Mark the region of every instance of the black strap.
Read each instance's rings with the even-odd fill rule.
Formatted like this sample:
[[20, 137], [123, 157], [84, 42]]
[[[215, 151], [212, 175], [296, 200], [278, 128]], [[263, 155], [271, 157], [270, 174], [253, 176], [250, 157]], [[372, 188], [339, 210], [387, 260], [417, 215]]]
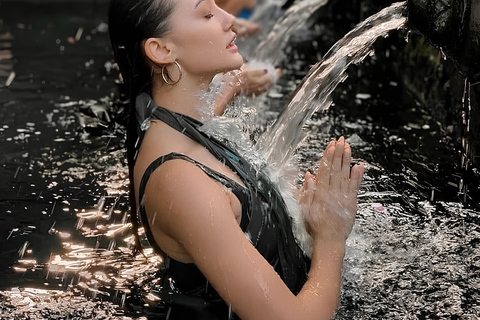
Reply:
[[157, 107], [152, 115], [152, 117], [161, 121], [167, 124], [174, 129], [189, 137], [203, 146], [220, 161], [225, 163], [228, 167], [239, 175], [243, 181], [247, 181], [255, 188], [255, 184], [257, 172], [249, 163], [234, 150], [214, 137], [210, 136], [198, 129], [204, 124], [199, 121], [183, 114], [176, 113], [161, 107]]

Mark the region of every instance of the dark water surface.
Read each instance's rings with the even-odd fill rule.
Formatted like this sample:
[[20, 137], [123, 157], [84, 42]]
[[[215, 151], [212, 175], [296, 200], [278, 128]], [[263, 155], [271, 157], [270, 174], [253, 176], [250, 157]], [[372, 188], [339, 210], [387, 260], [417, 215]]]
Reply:
[[[0, 290], [27, 288], [65, 291], [68, 271], [64, 268], [57, 274], [46, 268], [48, 261], [55, 261], [55, 257], [82, 247], [93, 248], [103, 246], [101, 237], [90, 234], [79, 217], [82, 213], [99, 212], [116, 204], [115, 211], [111, 215], [111, 224], [124, 219], [126, 199], [117, 197], [126, 195], [125, 157], [123, 147], [123, 135], [112, 121], [99, 122], [98, 118], [106, 120], [113, 115], [103, 112], [110, 107], [116, 87], [115, 80], [117, 73], [110, 74], [111, 52], [106, 23], [106, 5], [88, 5], [75, 3], [39, 5], [17, 2], [1, 3], [0, 14], [0, 43], [2, 55], [0, 61], [0, 140], [2, 151], [0, 155]], [[20, 302], [30, 298], [26, 290], [26, 296], [19, 297], [14, 294], [4, 298], [3, 315], [19, 316], [25, 312], [35, 314], [40, 313], [27, 302]], [[41, 303], [42, 299], [50, 299], [53, 291], [41, 292], [34, 291], [29, 294], [36, 302], [39, 310], [53, 308]], [[74, 309], [83, 309], [81, 303], [86, 301], [64, 300], [63, 316]], [[9, 87], [3, 87], [12, 70], [15, 76]], [[91, 306], [85, 310], [77, 310], [88, 316], [93, 310]], [[70, 266], [70, 272], [78, 271], [80, 267]], [[100, 225], [102, 220], [100, 216], [95, 219]], [[75, 260], [85, 260], [88, 255]], [[92, 112], [96, 112], [100, 117], [95, 117]]]
[[[0, 319], [118, 319], [145, 317], [145, 305], [156, 299], [148, 294], [160, 261], [147, 251], [144, 256], [132, 257], [129, 250], [131, 235], [128, 222], [127, 179], [121, 111], [114, 102], [118, 92], [106, 24], [106, 4], [35, 4], [4, 2], [0, 10]], [[334, 104], [327, 113], [316, 114], [308, 124], [309, 137], [299, 152], [303, 170], [312, 169], [328, 139], [344, 135], [352, 143], [354, 155], [369, 164], [362, 188], [357, 223], [349, 242], [339, 319], [478, 319], [480, 315], [480, 251], [479, 174], [475, 166], [462, 167], [462, 109], [463, 81], [435, 48], [431, 47], [419, 35], [410, 35], [405, 43], [406, 32], [400, 31], [375, 43], [376, 54], [360, 64], [349, 68], [349, 78], [334, 91]], [[366, 18], [376, 7], [368, 0], [360, 10], [353, 5], [351, 13], [336, 1], [314, 14], [315, 25], [293, 36], [285, 60], [281, 63], [285, 73], [278, 83], [278, 94], [269, 96], [272, 112], [280, 112], [292, 91], [315, 62], [360, 19]], [[144, 296], [143, 301], [132, 297], [135, 286]], [[5, 86], [13, 71], [15, 75], [9, 87]]]

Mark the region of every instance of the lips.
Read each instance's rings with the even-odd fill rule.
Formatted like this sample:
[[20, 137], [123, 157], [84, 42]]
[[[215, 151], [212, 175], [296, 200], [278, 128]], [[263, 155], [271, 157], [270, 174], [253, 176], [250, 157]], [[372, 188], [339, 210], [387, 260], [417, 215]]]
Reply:
[[235, 45], [236, 35], [234, 35], [234, 36], [229, 44], [228, 44], [226, 48], [228, 49], [234, 47]]

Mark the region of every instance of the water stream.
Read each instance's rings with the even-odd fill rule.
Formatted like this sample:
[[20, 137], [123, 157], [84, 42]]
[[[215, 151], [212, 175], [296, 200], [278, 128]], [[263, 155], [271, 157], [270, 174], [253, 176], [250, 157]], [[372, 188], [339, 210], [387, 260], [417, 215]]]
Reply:
[[[133, 258], [129, 247], [132, 241], [128, 213], [122, 105], [117, 103], [117, 76], [105, 27], [106, 6], [28, 4], [2, 3], [0, 14], [0, 141], [3, 150], [0, 162], [0, 319], [122, 319], [154, 317], [156, 296], [153, 291], [159, 280], [155, 273], [161, 262], [150, 250]], [[357, 222], [348, 243], [341, 302], [336, 319], [478, 319], [480, 315], [480, 292], [477, 281], [480, 277], [480, 213], [477, 207], [464, 205], [459, 172], [453, 155], [458, 154], [450, 128], [438, 121], [424, 102], [443, 96], [444, 81], [434, 80], [437, 73], [426, 74], [426, 65], [434, 62], [436, 73], [444, 62], [429, 53], [425, 65], [405, 63], [402, 57], [409, 47], [422, 42], [412, 35], [408, 43], [404, 40], [403, 17], [399, 12], [403, 4], [396, 4], [361, 25], [369, 26], [344, 37], [352, 44], [361, 39], [356, 48], [334, 47], [323, 61], [335, 61], [327, 66], [340, 76], [324, 96], [318, 84], [331, 77], [325, 74], [327, 65], [318, 64], [303, 82], [310, 65], [318, 61], [318, 51], [304, 51], [305, 58], [292, 64], [283, 63], [285, 77], [279, 80], [278, 96], [267, 96], [282, 110], [300, 83], [305, 89], [312, 108], [286, 112], [278, 123], [288, 122], [290, 112], [303, 114], [293, 122], [299, 127], [278, 126], [258, 146], [281, 145], [282, 136], [290, 141], [280, 155], [271, 150], [266, 153], [273, 159], [288, 159], [295, 153], [302, 172], [314, 168], [328, 139], [343, 135], [351, 142], [355, 158], [366, 162], [368, 168], [360, 195]], [[405, 94], [408, 79], [430, 78], [423, 100]], [[403, 81], [388, 67], [401, 65]], [[359, 54], [343, 59], [341, 54], [353, 51]], [[296, 53], [294, 48], [283, 61], [289, 61]], [[309, 133], [300, 139], [301, 126]], [[330, 38], [332, 44], [345, 35]], [[298, 102], [295, 97], [287, 111]], [[418, 47], [430, 51], [426, 43]]]
[[359, 63], [373, 53], [371, 46], [379, 37], [386, 37], [390, 31], [400, 29], [405, 23], [406, 2], [399, 2], [370, 17], [358, 25], [331, 48], [322, 60], [312, 67], [309, 73], [298, 87], [286, 109], [268, 132], [262, 135], [257, 145], [257, 149], [263, 154], [268, 163], [272, 163], [279, 168], [288, 162], [304, 136], [301, 129], [316, 111], [325, 111], [332, 103], [331, 93], [340, 82], [344, 81], [346, 76], [345, 71], [352, 63]]
[[282, 18], [278, 19], [266, 38], [263, 39], [259, 44], [255, 46], [255, 52], [252, 58], [252, 60], [262, 61], [276, 66], [283, 57], [281, 53], [284, 53], [290, 35], [294, 34], [297, 31], [308, 26], [309, 19], [313, 13], [328, 2], [327, 0], [307, 0], [305, 1], [298, 1], [287, 10]]

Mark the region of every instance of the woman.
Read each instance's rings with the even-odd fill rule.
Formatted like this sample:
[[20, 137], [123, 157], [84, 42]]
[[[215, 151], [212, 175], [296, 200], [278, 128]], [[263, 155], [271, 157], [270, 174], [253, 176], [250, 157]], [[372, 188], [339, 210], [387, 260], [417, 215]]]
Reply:
[[[350, 169], [351, 154], [349, 145], [342, 138], [329, 144], [320, 163], [317, 177], [307, 174], [298, 198], [312, 242], [311, 259], [305, 256], [294, 240], [284, 200], [262, 172], [258, 172], [234, 150], [224, 143], [208, 136], [200, 131], [202, 112], [199, 108], [201, 96], [208, 89], [214, 75], [241, 68], [243, 61], [234, 42], [236, 36], [232, 29], [235, 18], [218, 7], [213, 0], [113, 0], [110, 9], [110, 33], [117, 61], [131, 97], [131, 109], [127, 137], [130, 173], [133, 222], [140, 221], [152, 246], [165, 260], [162, 269], [163, 289], [159, 294], [164, 308], [163, 319], [330, 319], [338, 304], [341, 275], [346, 239], [352, 228], [356, 211], [356, 198], [363, 171], [363, 165], [357, 165]], [[222, 114], [224, 103], [215, 105], [215, 114]]]

